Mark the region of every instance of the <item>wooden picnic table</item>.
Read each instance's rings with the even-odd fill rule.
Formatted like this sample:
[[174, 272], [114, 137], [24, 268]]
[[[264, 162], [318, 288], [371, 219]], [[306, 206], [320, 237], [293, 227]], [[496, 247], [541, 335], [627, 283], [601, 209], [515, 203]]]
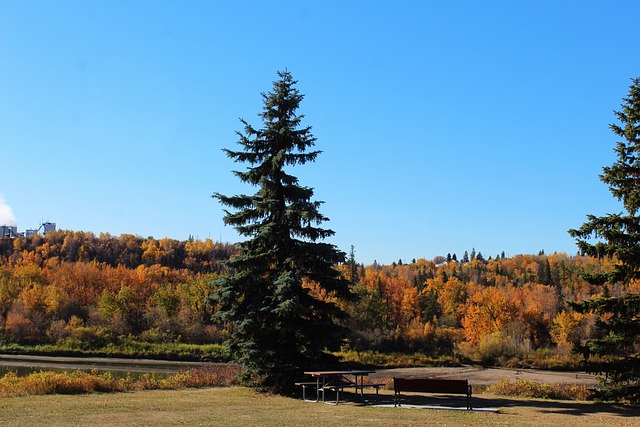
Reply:
[[[378, 396], [378, 389], [381, 384], [365, 383], [363, 378], [375, 372], [374, 370], [333, 370], [329, 371], [311, 371], [305, 372], [305, 375], [309, 375], [315, 378], [316, 382], [304, 382], [295, 384], [303, 387], [303, 399], [307, 401], [318, 402], [322, 393], [322, 402], [327, 403], [325, 397], [327, 391], [331, 391], [336, 393], [336, 399], [335, 404], [338, 405], [340, 398], [340, 393], [346, 388], [354, 388], [357, 396], [360, 391], [359, 398], [364, 400], [364, 387], [371, 387], [376, 389], [376, 400]], [[315, 386], [316, 392], [316, 400], [306, 398], [306, 388]]]

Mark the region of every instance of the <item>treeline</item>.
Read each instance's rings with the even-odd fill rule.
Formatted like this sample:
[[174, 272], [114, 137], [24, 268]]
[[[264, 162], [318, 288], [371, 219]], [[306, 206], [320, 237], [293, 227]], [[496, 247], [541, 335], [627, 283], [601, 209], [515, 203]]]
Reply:
[[0, 259], [11, 262], [28, 259], [39, 265], [51, 259], [61, 262], [98, 262], [114, 267], [122, 266], [129, 269], [134, 269], [142, 265], [147, 266], [157, 265], [173, 269], [183, 269], [204, 274], [218, 272], [222, 269], [220, 262], [227, 259], [234, 250], [234, 245], [215, 243], [210, 239], [180, 241], [168, 238], [157, 240], [151, 237], [145, 238], [129, 234], [123, 234], [117, 237], [104, 232], [97, 236], [90, 232], [60, 230], [47, 233], [46, 236], [36, 235], [28, 238], [0, 239]]
[[130, 235], [112, 236], [104, 233], [97, 237], [91, 233], [68, 231], [55, 231], [43, 236], [0, 240], [0, 340], [23, 344], [56, 343], [73, 348], [87, 349], [117, 343], [125, 337], [135, 337], [145, 341], [160, 342], [180, 341], [198, 343], [219, 342], [224, 332], [211, 323], [212, 308], [204, 303], [213, 290], [212, 283], [222, 268], [222, 263], [235, 251], [232, 245], [190, 239], [186, 241], [146, 238]]
[[[342, 307], [351, 315], [346, 326], [351, 331], [347, 347], [354, 350], [418, 352], [436, 357], [455, 355], [492, 362], [527, 357], [534, 353], [566, 357], [575, 345], [598, 334], [594, 315], [573, 312], [566, 303], [607, 295], [615, 296], [640, 289], [636, 282], [626, 289], [588, 284], [584, 277], [611, 270], [610, 262], [566, 254], [501, 256], [487, 260], [473, 250], [470, 257], [438, 257], [434, 260], [417, 259], [411, 262], [364, 266], [357, 263], [352, 254], [347, 262], [339, 266], [358, 298]], [[211, 318], [215, 309], [204, 302], [215, 292], [214, 281], [223, 270], [223, 262], [235, 252], [232, 245], [196, 240], [153, 239], [130, 235], [115, 236], [69, 231], [56, 231], [43, 236], [0, 240], [0, 341], [24, 344], [51, 343], [65, 347], [83, 349], [97, 348], [131, 339], [149, 342], [218, 343], [228, 336], [226, 325], [213, 323]], [[307, 283], [312, 293], [318, 289], [311, 283]]]
[[640, 290], [640, 283], [633, 283], [630, 288], [590, 285], [584, 278], [612, 269], [611, 263], [588, 257], [560, 254], [540, 255], [520, 255], [509, 258], [501, 256], [488, 260], [475, 256], [459, 262], [452, 257], [439, 257], [435, 262], [422, 259], [406, 264], [399, 262], [389, 266], [374, 265], [365, 267], [354, 263], [353, 258], [341, 268], [354, 284], [354, 290], [360, 297], [358, 302], [347, 308], [351, 315], [352, 346], [357, 350], [406, 351], [417, 351], [435, 356], [456, 354], [475, 360], [506, 363], [511, 359], [522, 359], [534, 356], [567, 358], [575, 345], [598, 333], [595, 317], [591, 314], [580, 314], [573, 311], [566, 303], [606, 295], [614, 296]]

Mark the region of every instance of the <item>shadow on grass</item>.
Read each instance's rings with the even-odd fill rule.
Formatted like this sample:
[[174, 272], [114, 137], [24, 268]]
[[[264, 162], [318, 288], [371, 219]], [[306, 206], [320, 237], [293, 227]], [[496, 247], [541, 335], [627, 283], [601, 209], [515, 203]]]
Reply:
[[640, 416], [640, 408], [631, 406], [593, 402], [582, 402], [551, 400], [522, 398], [518, 399], [511, 399], [500, 397], [489, 397], [479, 396], [472, 399], [474, 407], [496, 407], [500, 408], [519, 407], [526, 407], [544, 413], [552, 413], [579, 416], [599, 414], [615, 415], [617, 416], [635, 418]]
[[[506, 408], [524, 408], [544, 414], [561, 414], [573, 416], [608, 415], [640, 419], [640, 407], [594, 402], [569, 401], [521, 398], [509, 398], [491, 395], [474, 395], [471, 400], [472, 408], [479, 411], [490, 409], [495, 409], [499, 411]], [[461, 410], [466, 410], [466, 396], [419, 395], [401, 395], [401, 405], [415, 407], [425, 407], [425, 409]], [[351, 393], [341, 394], [341, 400], [352, 404], [365, 405], [394, 406], [394, 396], [387, 393], [381, 394], [376, 402], [375, 396], [366, 395], [363, 402], [357, 396]]]

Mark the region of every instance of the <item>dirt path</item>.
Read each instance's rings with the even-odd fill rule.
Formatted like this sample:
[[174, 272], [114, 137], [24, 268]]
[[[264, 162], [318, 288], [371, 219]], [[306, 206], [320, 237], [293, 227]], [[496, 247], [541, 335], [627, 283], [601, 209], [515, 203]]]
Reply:
[[519, 379], [523, 379], [552, 384], [575, 384], [592, 386], [598, 384], [595, 376], [584, 372], [552, 371], [524, 369], [483, 368], [471, 366], [464, 366], [462, 367], [405, 368], [392, 369], [379, 371], [372, 375], [371, 378], [380, 381], [396, 376], [401, 377], [422, 376], [438, 378], [463, 379], [468, 379], [472, 385], [489, 385], [494, 384], [501, 380], [508, 380], [515, 381]]

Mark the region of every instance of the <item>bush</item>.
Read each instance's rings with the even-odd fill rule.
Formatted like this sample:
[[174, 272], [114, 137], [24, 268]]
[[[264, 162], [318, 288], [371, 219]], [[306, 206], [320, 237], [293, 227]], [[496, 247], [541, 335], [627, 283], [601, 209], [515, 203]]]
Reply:
[[163, 343], [172, 342], [175, 337], [168, 331], [163, 331], [158, 328], [152, 328], [143, 332], [139, 335], [139, 339], [144, 342], [155, 343]]
[[485, 365], [491, 365], [499, 363], [505, 364], [511, 359], [522, 356], [523, 350], [518, 344], [514, 338], [507, 334], [501, 331], [497, 331], [481, 338], [480, 342], [475, 347], [466, 342], [458, 344], [458, 351], [465, 357], [471, 360], [479, 361]]
[[529, 380], [518, 380], [514, 382], [507, 380], [502, 380], [497, 383], [488, 387], [485, 392], [492, 393], [504, 396], [526, 397], [533, 398], [568, 400], [588, 400], [591, 396], [593, 392], [583, 385], [553, 384], [545, 384]]
[[79, 371], [67, 373], [59, 373], [42, 371], [23, 377], [19, 377], [14, 373], [9, 373], [0, 379], [0, 396], [4, 397], [11, 396], [39, 395], [50, 394], [78, 394], [94, 392], [121, 391], [127, 389], [124, 380], [115, 378], [109, 373], [98, 374], [97, 372], [93, 371], [89, 373]]
[[492, 363], [499, 359], [508, 359], [520, 355], [522, 352], [515, 340], [510, 336], [499, 331], [488, 335], [482, 338], [478, 346], [478, 351], [481, 361], [485, 363]]
[[40, 342], [42, 338], [41, 334], [31, 320], [29, 319], [21, 313], [17, 313], [11, 312], [7, 317], [5, 327], [5, 334], [13, 342], [21, 344], [30, 344]]
[[65, 337], [58, 341], [58, 345], [66, 349], [85, 350], [94, 350], [102, 348], [117, 341], [117, 337], [114, 336], [112, 332], [104, 328], [100, 328], [81, 326], [69, 330], [69, 336]]
[[462, 340], [462, 331], [458, 329], [447, 327], [438, 327], [430, 322], [424, 323], [415, 320], [408, 328], [395, 335], [395, 344], [387, 345], [397, 351], [406, 352], [420, 352], [428, 354], [432, 356], [444, 355], [448, 355], [452, 354], [456, 343]]
[[209, 364], [199, 368], [179, 372], [168, 377], [163, 378], [153, 374], [145, 374], [134, 379], [130, 374], [123, 378], [117, 378], [108, 372], [99, 373], [98, 371], [84, 372], [79, 371], [59, 373], [43, 371], [20, 377], [13, 373], [9, 373], [0, 378], [0, 397], [54, 394], [80, 394], [98, 392], [114, 392], [157, 389], [173, 389], [218, 386], [230, 386], [238, 383], [237, 378], [240, 372], [240, 366], [229, 364]]
[[406, 367], [443, 366], [460, 366], [460, 361], [451, 356], [442, 356], [434, 358], [421, 353], [406, 354], [404, 353], [382, 353], [374, 351], [357, 351], [345, 349], [334, 354], [339, 357], [341, 361], [347, 365], [363, 367], [392, 368]]

